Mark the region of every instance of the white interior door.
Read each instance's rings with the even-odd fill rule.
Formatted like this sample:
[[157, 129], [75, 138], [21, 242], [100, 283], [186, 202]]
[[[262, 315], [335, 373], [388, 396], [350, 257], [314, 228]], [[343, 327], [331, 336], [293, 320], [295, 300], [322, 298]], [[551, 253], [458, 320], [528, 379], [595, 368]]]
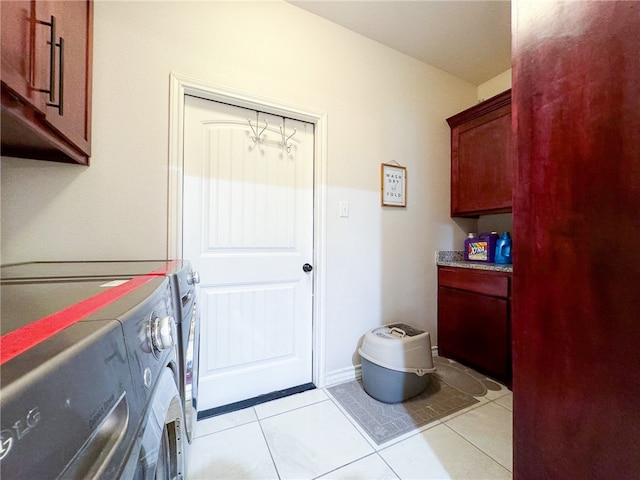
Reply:
[[200, 273], [201, 335], [198, 409], [202, 411], [307, 383], [312, 382], [312, 318], [313, 272], [304, 272], [303, 265], [313, 263], [313, 171], [314, 133], [312, 124], [283, 118], [186, 95], [184, 125], [183, 254]]

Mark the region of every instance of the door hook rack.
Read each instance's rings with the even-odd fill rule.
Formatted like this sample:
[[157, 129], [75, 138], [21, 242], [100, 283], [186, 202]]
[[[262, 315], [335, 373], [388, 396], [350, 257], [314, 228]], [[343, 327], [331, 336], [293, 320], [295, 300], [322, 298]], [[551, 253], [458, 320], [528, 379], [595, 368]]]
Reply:
[[247, 119], [248, 122], [253, 134], [250, 138], [255, 143], [264, 143], [266, 140], [266, 135], [262, 135], [265, 130], [267, 129], [268, 125], [268, 120], [265, 119], [265, 124], [263, 128], [258, 132], [259, 126], [258, 113], [256, 116], [256, 127], [253, 126], [250, 119]]
[[282, 139], [283, 140], [279, 143], [281, 147], [286, 148], [287, 152], [287, 153], [291, 153], [291, 145], [288, 141], [296, 134], [296, 130], [294, 127], [293, 132], [293, 133], [287, 137], [285, 133], [285, 129], [283, 125], [280, 125], [280, 130]]

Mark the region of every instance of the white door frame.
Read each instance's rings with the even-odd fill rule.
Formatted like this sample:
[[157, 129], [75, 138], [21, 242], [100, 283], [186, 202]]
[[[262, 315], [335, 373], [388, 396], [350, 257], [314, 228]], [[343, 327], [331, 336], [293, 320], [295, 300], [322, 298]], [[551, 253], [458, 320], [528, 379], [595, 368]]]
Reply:
[[325, 387], [325, 360], [326, 250], [326, 210], [327, 140], [327, 114], [302, 107], [256, 96], [211, 83], [171, 73], [170, 78], [169, 121], [169, 161], [167, 259], [182, 259], [183, 222], [182, 217], [183, 206], [184, 124], [184, 96], [190, 95], [303, 121], [314, 124], [314, 245], [313, 324], [313, 368], [312, 379], [317, 388]]

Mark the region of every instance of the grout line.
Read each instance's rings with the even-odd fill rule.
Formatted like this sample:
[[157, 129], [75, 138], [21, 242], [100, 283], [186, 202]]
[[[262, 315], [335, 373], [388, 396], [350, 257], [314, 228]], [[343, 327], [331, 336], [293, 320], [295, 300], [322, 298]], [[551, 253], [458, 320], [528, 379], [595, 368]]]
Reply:
[[313, 478], [312, 480], [315, 480], [331, 474], [343, 468], [365, 459], [372, 456], [376, 455], [380, 457], [383, 461], [392, 471], [398, 479], [400, 478], [396, 473], [384, 460], [376, 451], [375, 451], [368, 454], [339, 466], [329, 471], [323, 473]]
[[[209, 436], [224, 432], [250, 424], [255, 422], [259, 422], [259, 419], [257, 417], [252, 420], [247, 422], [241, 423], [217, 430], [201, 435], [196, 435], [195, 439], [205, 438]], [[214, 416], [209, 418], [215, 418]], [[204, 422], [209, 419], [205, 419]], [[196, 430], [197, 432], [197, 425]]]
[[377, 451], [376, 453], [384, 463], [397, 478], [401, 480], [402, 478], [395, 470], [385, 459], [380, 453], [380, 451]]
[[[260, 420], [273, 417], [289, 412], [293, 411], [313, 405], [321, 403], [330, 399], [330, 398], [325, 388], [317, 388], [312, 391], [321, 391], [325, 394], [325, 398], [319, 399], [300, 405], [275, 413], [267, 415], [261, 418], [257, 410], [258, 405], [253, 407], [257, 418]], [[280, 399], [276, 399], [271, 402], [276, 402], [280, 400], [283, 400], [290, 397], [283, 397]], [[295, 395], [301, 395], [307, 392], [302, 392]], [[269, 401], [264, 404], [270, 403]]]
[[[492, 401], [495, 405], [500, 407], [503, 408], [509, 412], [513, 415], [513, 410], [497, 402], [498, 399], [496, 399]], [[500, 398], [502, 398], [501, 396]]]
[[[330, 400], [329, 397], [321, 400], [306, 404], [297, 406], [283, 411], [262, 417], [262, 418], [258, 417], [258, 421], [260, 421], [276, 417], [292, 412], [308, 407], [322, 403]], [[256, 414], [257, 417], [257, 411]]]
[[334, 405], [351, 424], [356, 430], [375, 451], [377, 451], [374, 441], [368, 436], [351, 416], [350, 416], [330, 393], [327, 389], [323, 389], [328, 396], [331, 401]]
[[[258, 420], [259, 427], [262, 433], [263, 439], [267, 448], [270, 457], [275, 471], [278, 477], [278, 480], [281, 480], [281, 476], [277, 465], [274, 458], [273, 453], [265, 433], [264, 430], [261, 419], [258, 418], [257, 422]], [[270, 417], [265, 417], [268, 418], [272, 418]], [[256, 407], [251, 407], [254, 408]]]
[[501, 467], [508, 472], [513, 473], [510, 469], [506, 467], [500, 462], [495, 458], [488, 453], [483, 450], [477, 445], [462, 435], [454, 429], [445, 423], [444, 425], [455, 434], [484, 455], [491, 459], [495, 463]]

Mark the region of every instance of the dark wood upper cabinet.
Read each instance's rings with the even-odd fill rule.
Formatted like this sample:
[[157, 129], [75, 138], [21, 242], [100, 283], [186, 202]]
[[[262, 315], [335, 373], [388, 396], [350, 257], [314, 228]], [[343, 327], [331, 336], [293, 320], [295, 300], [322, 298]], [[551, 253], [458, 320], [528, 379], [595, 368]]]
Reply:
[[2, 108], [1, 127], [2, 155], [73, 163], [88, 164], [90, 155], [92, 43], [92, 3], [88, 1], [32, 1], [2, 2], [2, 39], [1, 102]]
[[511, 111], [511, 89], [504, 92], [474, 106], [447, 119], [451, 132], [451, 216], [472, 217], [489, 214], [512, 212], [513, 167]]

